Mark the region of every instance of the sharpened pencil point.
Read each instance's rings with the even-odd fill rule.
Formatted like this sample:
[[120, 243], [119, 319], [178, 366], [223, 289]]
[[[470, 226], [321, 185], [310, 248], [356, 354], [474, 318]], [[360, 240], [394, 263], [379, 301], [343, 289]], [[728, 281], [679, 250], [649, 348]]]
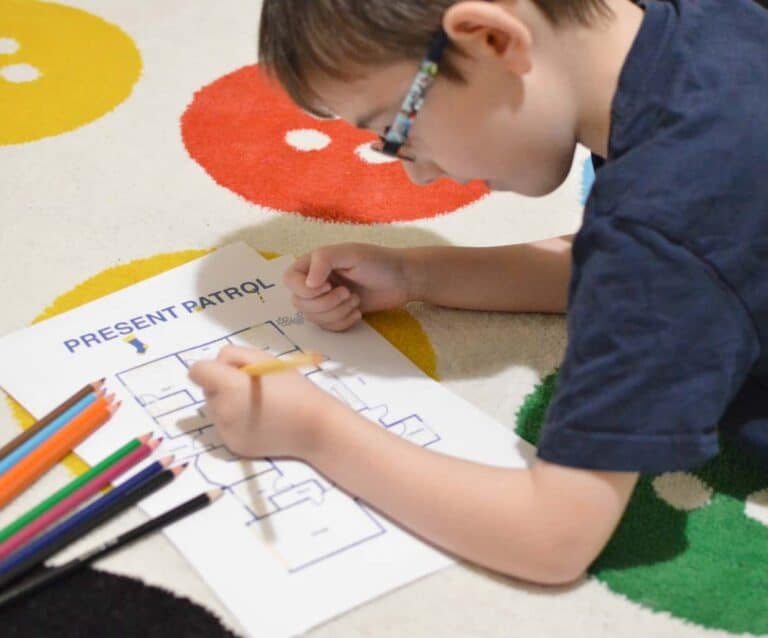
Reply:
[[211, 502], [215, 501], [221, 497], [224, 493], [222, 489], [217, 488], [209, 491], [206, 493], [208, 497]]
[[169, 455], [169, 456], [162, 458], [159, 462], [162, 466], [166, 467], [172, 463], [174, 459], [174, 455]]

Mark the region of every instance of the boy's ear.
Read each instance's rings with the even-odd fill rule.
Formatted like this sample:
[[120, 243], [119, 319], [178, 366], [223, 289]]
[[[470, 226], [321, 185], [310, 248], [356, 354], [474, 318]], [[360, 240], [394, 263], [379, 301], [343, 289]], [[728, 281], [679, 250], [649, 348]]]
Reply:
[[467, 0], [458, 2], [450, 7], [443, 16], [443, 28], [454, 43], [472, 57], [480, 59], [492, 58], [499, 61], [509, 70], [518, 75], [524, 75], [532, 69], [531, 53], [532, 37], [531, 29], [509, 9], [509, 5], [481, 0]]

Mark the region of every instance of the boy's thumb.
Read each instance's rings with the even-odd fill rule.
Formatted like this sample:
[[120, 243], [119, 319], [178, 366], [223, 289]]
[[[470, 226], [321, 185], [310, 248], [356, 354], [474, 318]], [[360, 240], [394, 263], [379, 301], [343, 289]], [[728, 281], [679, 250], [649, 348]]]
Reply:
[[311, 288], [316, 288], [324, 284], [334, 270], [345, 270], [354, 267], [359, 261], [359, 252], [354, 244], [340, 244], [329, 247], [319, 248], [311, 253], [307, 277], [304, 283]]
[[321, 250], [316, 250], [310, 256], [309, 266], [305, 283], [308, 288], [317, 288], [324, 284], [328, 278], [333, 268], [333, 263], [329, 254]]

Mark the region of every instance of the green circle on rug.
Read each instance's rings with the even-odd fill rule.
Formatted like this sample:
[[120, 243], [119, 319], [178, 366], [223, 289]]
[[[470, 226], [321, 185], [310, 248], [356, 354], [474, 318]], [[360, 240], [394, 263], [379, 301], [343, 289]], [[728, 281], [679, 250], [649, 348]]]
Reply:
[[[720, 454], [695, 471], [642, 476], [612, 540], [588, 571], [611, 589], [646, 607], [710, 628], [739, 633], [767, 634], [768, 627], [768, 471], [722, 438]], [[532, 444], [536, 442], [557, 383], [557, 374], [551, 374], [527, 397], [518, 414], [517, 433]]]

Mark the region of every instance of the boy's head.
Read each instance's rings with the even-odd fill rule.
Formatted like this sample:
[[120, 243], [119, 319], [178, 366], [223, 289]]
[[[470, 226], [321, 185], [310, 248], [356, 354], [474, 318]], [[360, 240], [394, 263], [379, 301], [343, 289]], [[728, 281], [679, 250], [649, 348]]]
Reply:
[[414, 122], [403, 154], [412, 159], [403, 165], [415, 183], [428, 183], [444, 175], [461, 182], [482, 178], [491, 188], [541, 196], [561, 184], [571, 165], [579, 125], [572, 83], [564, 63], [576, 53], [565, 49], [565, 33], [577, 38], [610, 15], [609, 0], [343, 0], [263, 0], [259, 61], [283, 86], [300, 107], [321, 117], [338, 117], [381, 135], [393, 120], [438, 29], [442, 27], [450, 40], [439, 64], [438, 76]]

